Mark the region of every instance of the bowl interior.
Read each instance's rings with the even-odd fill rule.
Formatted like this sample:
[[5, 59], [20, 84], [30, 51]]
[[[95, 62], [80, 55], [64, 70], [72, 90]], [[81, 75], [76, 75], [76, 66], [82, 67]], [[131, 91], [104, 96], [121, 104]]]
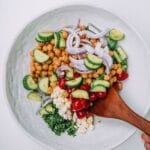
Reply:
[[128, 138], [135, 130], [133, 127], [124, 122], [112, 119], [106, 119], [102, 118], [102, 122], [96, 125], [95, 130], [84, 135], [74, 137], [66, 136], [68, 135], [56, 136], [54, 135], [40, 117], [36, 115], [36, 111], [39, 106], [36, 102], [31, 102], [26, 99], [27, 91], [23, 88], [22, 84], [22, 80], [23, 76], [27, 74], [29, 70], [29, 50], [33, 48], [36, 43], [34, 39], [38, 31], [42, 31], [53, 30], [57, 30], [64, 26], [69, 25], [75, 25], [80, 17], [82, 24], [92, 23], [96, 25], [101, 28], [109, 27], [110, 28], [116, 27], [121, 29], [126, 35], [126, 39], [119, 43], [123, 46], [129, 57], [129, 79], [125, 81], [123, 90], [122, 90], [121, 94], [124, 99], [129, 106], [139, 114], [144, 115], [147, 113], [150, 103], [149, 92], [150, 86], [149, 81], [150, 71], [147, 66], [150, 61], [147, 48], [141, 39], [126, 23], [116, 16], [102, 9], [94, 7], [86, 6], [75, 5], [73, 6], [68, 6], [64, 7], [48, 12], [34, 20], [24, 28], [24, 29], [19, 35], [13, 45], [9, 54], [6, 69], [6, 91], [7, 97], [13, 113], [23, 128], [32, 136], [45, 145], [49, 148], [53, 148], [59, 150], [74, 150], [78, 149], [85, 150], [83, 149], [89, 150], [93, 149], [96, 150], [100, 149], [107, 150], [112, 148], [116, 146]]

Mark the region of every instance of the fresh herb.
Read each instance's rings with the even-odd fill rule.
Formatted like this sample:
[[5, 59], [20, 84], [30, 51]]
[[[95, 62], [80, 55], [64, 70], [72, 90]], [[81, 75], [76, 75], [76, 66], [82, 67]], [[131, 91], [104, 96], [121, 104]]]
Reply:
[[103, 80], [104, 78], [104, 73], [102, 73], [98, 78], [98, 79]]
[[117, 45], [117, 41], [113, 40], [108, 37], [105, 39], [107, 40], [107, 44], [110, 50], [114, 50], [115, 49]]
[[[72, 122], [72, 121], [64, 119], [63, 117], [58, 114], [58, 110], [53, 103], [49, 104], [48, 105], [48, 106], [51, 105], [52, 109], [50, 110], [55, 110], [55, 113], [51, 112], [48, 112], [48, 114], [45, 114], [42, 116], [45, 121], [48, 125], [49, 129], [50, 127], [51, 129], [56, 135], [60, 135], [65, 132], [67, 131], [68, 135], [76, 136], [75, 135], [75, 134], [77, 130], [75, 123]], [[46, 109], [47, 107], [46, 105], [44, 108], [41, 109]]]

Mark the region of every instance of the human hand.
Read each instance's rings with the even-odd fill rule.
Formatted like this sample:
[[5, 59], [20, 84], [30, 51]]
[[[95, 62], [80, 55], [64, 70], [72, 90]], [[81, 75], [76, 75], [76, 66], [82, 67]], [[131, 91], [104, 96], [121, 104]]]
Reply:
[[148, 134], [143, 133], [141, 136], [144, 141], [144, 145], [146, 149], [146, 150], [150, 150], [150, 136], [146, 135]]

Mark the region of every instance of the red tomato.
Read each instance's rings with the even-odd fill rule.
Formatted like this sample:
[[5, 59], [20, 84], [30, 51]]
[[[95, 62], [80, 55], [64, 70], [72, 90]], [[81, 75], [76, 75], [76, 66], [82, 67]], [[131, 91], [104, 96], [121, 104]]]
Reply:
[[60, 88], [65, 89], [66, 88], [65, 81], [66, 83], [66, 79], [64, 78], [59, 78], [58, 84]]
[[79, 73], [75, 72], [74, 75], [75, 79], [76, 78], [81, 76]]
[[97, 98], [98, 98], [102, 99], [106, 97], [107, 93], [105, 92], [96, 92], [96, 94]]
[[97, 100], [97, 96], [96, 93], [92, 92], [94, 93], [90, 93], [89, 100], [92, 101], [93, 101]]
[[122, 73], [117, 75], [117, 79], [120, 81], [127, 79], [129, 75], [128, 74], [125, 70], [123, 73], [122, 71]]
[[88, 91], [90, 90], [90, 86], [86, 84], [82, 84], [80, 87], [80, 89]]
[[87, 111], [83, 110], [79, 111], [77, 111], [76, 114], [79, 119], [81, 119], [87, 116]]
[[88, 103], [90, 102], [84, 99], [73, 99], [71, 106], [72, 111], [77, 111], [88, 108], [90, 104]]

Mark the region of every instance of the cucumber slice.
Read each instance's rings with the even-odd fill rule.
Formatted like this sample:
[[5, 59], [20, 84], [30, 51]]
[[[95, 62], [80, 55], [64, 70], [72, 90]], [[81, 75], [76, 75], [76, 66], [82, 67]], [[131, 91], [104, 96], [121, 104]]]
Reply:
[[45, 43], [44, 39], [43, 41], [38, 35], [35, 39], [38, 43]]
[[106, 88], [103, 86], [98, 85], [94, 87], [92, 89], [91, 87], [91, 92], [106, 92]]
[[79, 78], [75, 78], [74, 80], [67, 81], [65, 84], [69, 87], [75, 87], [79, 86], [82, 82], [83, 81], [82, 77], [77, 77]]
[[35, 61], [39, 62], [40, 63], [46, 62], [49, 58], [49, 56], [37, 49], [35, 49], [34, 52], [34, 57]]
[[55, 108], [51, 105], [53, 104], [48, 104], [45, 106], [45, 110], [49, 113], [54, 114], [55, 110]]
[[38, 84], [40, 90], [45, 93], [48, 94], [49, 81], [48, 77], [45, 77], [41, 79]]
[[107, 40], [107, 44], [110, 50], [114, 50], [115, 49], [117, 45], [117, 41], [113, 40], [108, 37], [105, 39]]
[[120, 30], [116, 29], [112, 29], [109, 33], [109, 36], [112, 40], [119, 41], [123, 39], [124, 39], [125, 36], [124, 33], [123, 34]]
[[116, 49], [122, 60], [124, 60], [128, 58], [125, 52], [122, 47], [118, 46], [117, 49]]
[[55, 35], [51, 32], [39, 32], [38, 35], [39, 38], [45, 42], [47, 42], [51, 40], [54, 36]]
[[39, 114], [42, 116], [49, 114], [45, 109], [44, 107], [39, 110]]
[[72, 96], [75, 98], [78, 98], [89, 99], [89, 95], [87, 91], [79, 89], [77, 90], [76, 90], [72, 92]]
[[70, 70], [66, 72], [66, 78], [69, 79], [73, 79], [74, 75], [73, 70]]
[[66, 46], [66, 42], [64, 38], [62, 36], [60, 32], [60, 36], [59, 47], [61, 48], [65, 48]]
[[109, 88], [110, 87], [110, 83], [108, 81], [104, 80], [95, 80], [94, 82], [93, 80], [92, 87], [94, 87], [98, 85], [105, 86], [103, 87]]
[[94, 70], [98, 69], [100, 66], [100, 65], [93, 64], [91, 63], [86, 59], [84, 61], [85, 66], [89, 69]]
[[120, 57], [116, 51], [114, 51], [114, 56], [118, 63], [122, 63], [120, 62], [122, 61]]
[[32, 92], [28, 93], [27, 97], [29, 100], [33, 100], [39, 102], [41, 102], [42, 98], [39, 94], [39, 93], [31, 91]]
[[92, 54], [88, 53], [87, 56], [88, 61], [93, 64], [98, 65], [100, 65], [102, 63], [102, 59], [101, 59], [98, 57]]
[[25, 89], [30, 90], [35, 90], [39, 87], [38, 86], [34, 80], [31, 75], [26, 75], [23, 79], [23, 85]]
[[55, 44], [55, 48], [59, 48], [60, 39], [60, 35], [59, 32], [55, 32], [54, 34]]
[[50, 82], [57, 82], [58, 78], [57, 80], [57, 76], [55, 72], [53, 72], [50, 78]]

